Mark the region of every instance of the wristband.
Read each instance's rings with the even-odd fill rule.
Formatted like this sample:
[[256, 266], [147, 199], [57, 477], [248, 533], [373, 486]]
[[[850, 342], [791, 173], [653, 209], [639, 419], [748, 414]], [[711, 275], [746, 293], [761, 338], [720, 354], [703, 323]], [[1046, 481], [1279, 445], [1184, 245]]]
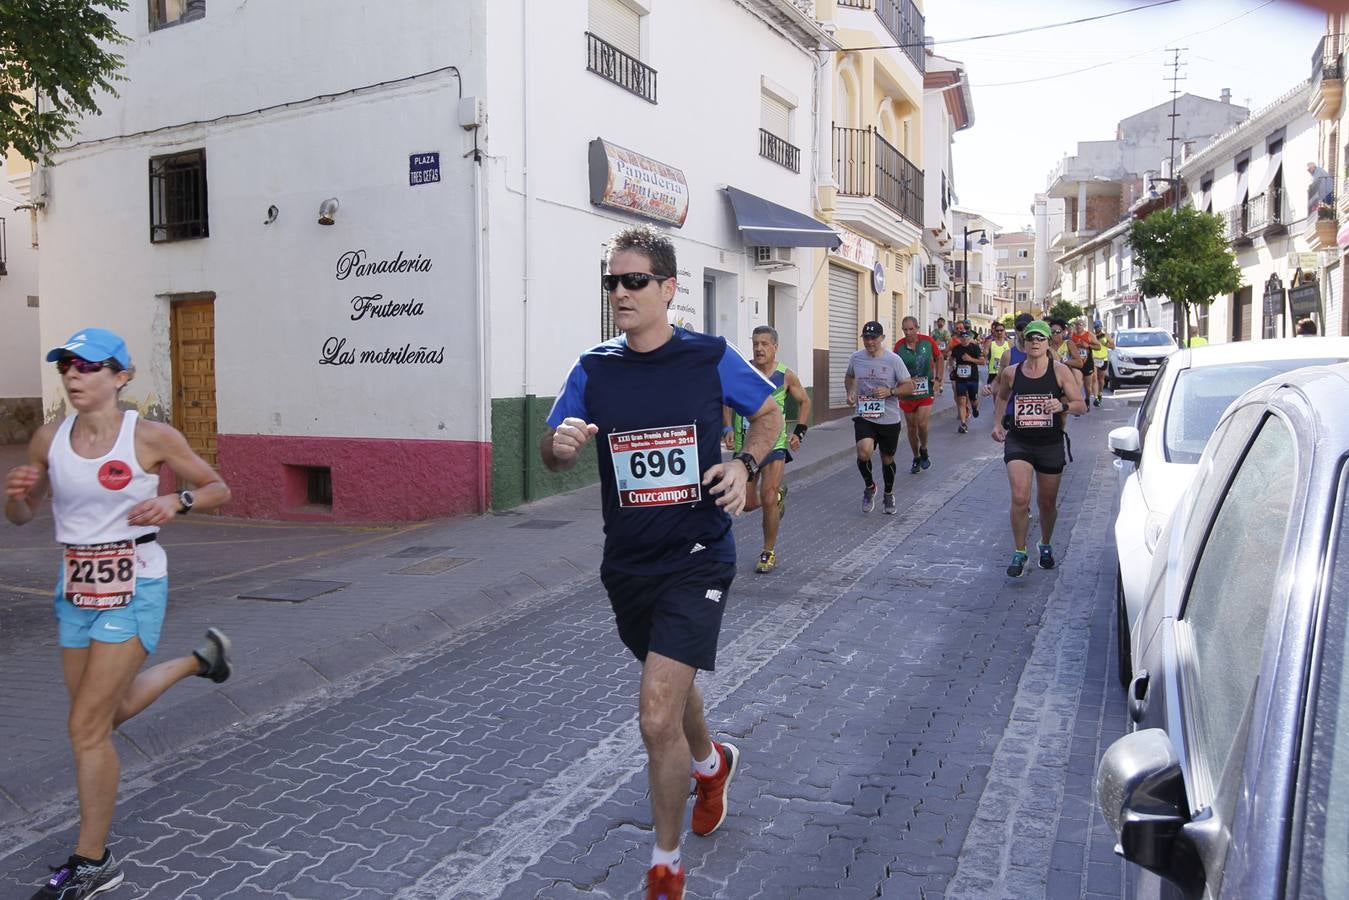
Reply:
[[807, 432], [808, 428], [805, 424], [797, 424], [794, 428], [794, 434], [799, 439], [803, 438]]
[[732, 426], [728, 425], [724, 425], [722, 433], [724, 437], [725, 436], [732, 434], [733, 430]]

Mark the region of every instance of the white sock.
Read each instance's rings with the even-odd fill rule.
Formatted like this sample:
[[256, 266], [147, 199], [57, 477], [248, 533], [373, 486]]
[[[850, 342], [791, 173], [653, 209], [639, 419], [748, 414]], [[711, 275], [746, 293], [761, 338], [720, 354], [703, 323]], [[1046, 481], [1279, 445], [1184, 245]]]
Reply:
[[680, 851], [678, 847], [673, 850], [668, 851], [660, 849], [658, 846], [653, 845], [653, 849], [651, 866], [665, 865], [673, 872], [679, 872], [681, 862]]
[[722, 762], [722, 756], [714, 743], [712, 752], [707, 759], [699, 761], [694, 760], [694, 772], [704, 777], [714, 775], [719, 769]]

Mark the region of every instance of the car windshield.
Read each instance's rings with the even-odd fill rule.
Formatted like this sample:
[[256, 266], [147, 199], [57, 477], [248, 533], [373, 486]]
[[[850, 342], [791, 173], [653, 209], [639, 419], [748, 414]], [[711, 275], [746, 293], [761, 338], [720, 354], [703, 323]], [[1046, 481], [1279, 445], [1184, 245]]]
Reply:
[[1241, 394], [1265, 380], [1305, 366], [1328, 365], [1343, 361], [1336, 359], [1289, 359], [1247, 362], [1188, 369], [1181, 372], [1177, 378], [1166, 415], [1164, 453], [1168, 462], [1187, 464], [1197, 463], [1223, 412]]
[[1164, 332], [1121, 332], [1116, 339], [1116, 348], [1165, 346], [1172, 343], [1171, 336]]

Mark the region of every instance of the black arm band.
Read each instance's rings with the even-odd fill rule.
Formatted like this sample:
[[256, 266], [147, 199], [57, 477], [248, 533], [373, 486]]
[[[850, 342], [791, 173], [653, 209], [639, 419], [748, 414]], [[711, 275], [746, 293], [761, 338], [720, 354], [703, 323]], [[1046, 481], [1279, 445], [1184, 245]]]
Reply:
[[807, 432], [808, 428], [805, 424], [797, 424], [794, 428], [794, 435], [799, 438], [803, 438]]

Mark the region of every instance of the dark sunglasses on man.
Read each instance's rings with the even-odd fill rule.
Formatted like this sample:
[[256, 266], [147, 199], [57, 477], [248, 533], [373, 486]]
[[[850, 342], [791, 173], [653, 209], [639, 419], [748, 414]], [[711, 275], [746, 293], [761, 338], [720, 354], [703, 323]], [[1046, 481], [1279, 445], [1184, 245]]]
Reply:
[[55, 364], [59, 374], [64, 375], [73, 367], [81, 374], [94, 374], [107, 367], [115, 373], [122, 370], [114, 360], [90, 361], [77, 357], [69, 356], [58, 359]]
[[628, 290], [633, 291], [644, 289], [650, 282], [654, 281], [658, 284], [675, 276], [662, 276], [646, 273], [625, 273], [621, 275], [608, 274], [602, 275], [602, 282], [604, 289], [608, 292], [614, 292], [620, 283]]

